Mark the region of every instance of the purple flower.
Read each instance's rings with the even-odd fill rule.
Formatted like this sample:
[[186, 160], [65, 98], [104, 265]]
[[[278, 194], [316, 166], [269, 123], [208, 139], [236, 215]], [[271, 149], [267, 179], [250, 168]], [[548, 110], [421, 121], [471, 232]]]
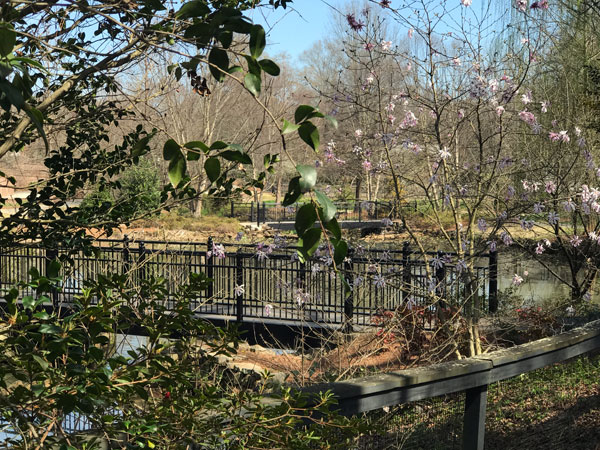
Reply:
[[383, 276], [379, 275], [374, 275], [373, 279], [373, 283], [375, 287], [380, 289], [385, 287], [386, 283], [386, 281]]
[[533, 209], [534, 213], [539, 214], [543, 211], [544, 207], [544, 205], [540, 203], [535, 203]]
[[522, 277], [517, 274], [514, 274], [512, 281], [512, 283], [514, 286], [518, 286], [524, 281]]
[[582, 239], [577, 235], [575, 235], [571, 238], [570, 242], [572, 246], [576, 248], [577, 247], [582, 243]]
[[364, 23], [359, 21], [356, 19], [354, 14], [348, 14], [346, 17], [348, 23], [351, 28], [355, 31], [359, 31], [363, 29], [365, 25]]
[[486, 231], [488, 227], [487, 222], [483, 219], [478, 219], [477, 225], [479, 230], [482, 232], [484, 232]]
[[488, 241], [486, 242], [488, 246], [490, 252], [494, 252], [497, 251], [497, 244], [495, 240], [491, 240], [493, 241]]
[[509, 233], [508, 233], [505, 231], [501, 233], [500, 237], [503, 242], [506, 246], [509, 246], [513, 244], [513, 242], [512, 238]]
[[558, 223], [559, 219], [559, 215], [555, 212], [551, 211], [548, 215], [548, 220], [549, 224], [554, 225], [555, 225]]

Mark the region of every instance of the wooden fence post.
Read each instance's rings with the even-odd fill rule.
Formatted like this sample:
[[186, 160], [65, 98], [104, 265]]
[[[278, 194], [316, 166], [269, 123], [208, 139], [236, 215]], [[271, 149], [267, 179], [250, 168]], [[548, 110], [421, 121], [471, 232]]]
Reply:
[[214, 254], [213, 250], [214, 242], [212, 237], [209, 237], [207, 243], [207, 249], [205, 254], [206, 276], [212, 280], [209, 284], [207, 290], [207, 299], [210, 304], [213, 300], [214, 290]]
[[[240, 287], [244, 286], [243, 271], [243, 260], [242, 249], [238, 248], [236, 255], [236, 270], [235, 281], [236, 287]], [[240, 324], [243, 320], [244, 313], [243, 308], [243, 291], [241, 291], [236, 293], [236, 321]]]
[[231, 201], [230, 208], [230, 217], [233, 218], [234, 216], [234, 201]]
[[486, 409], [488, 385], [483, 385], [466, 390], [463, 430], [463, 450], [484, 450], [484, 445]]
[[249, 223], [253, 221], [254, 206], [254, 202], [252, 200], [250, 207]]
[[497, 312], [498, 306], [498, 299], [497, 295], [498, 285], [498, 255], [496, 250], [494, 251], [490, 251], [489, 256], [489, 269], [488, 273], [489, 275], [488, 286], [489, 312], [493, 313]]

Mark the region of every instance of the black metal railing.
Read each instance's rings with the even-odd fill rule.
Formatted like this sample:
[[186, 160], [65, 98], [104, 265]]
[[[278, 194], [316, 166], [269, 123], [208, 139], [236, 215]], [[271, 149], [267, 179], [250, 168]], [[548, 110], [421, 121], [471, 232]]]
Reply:
[[[240, 321], [252, 319], [333, 324], [372, 325], [374, 315], [404, 306], [434, 310], [439, 306], [461, 307], [467, 295], [467, 282], [462, 265], [453, 254], [433, 252], [423, 255], [405, 244], [401, 250], [353, 249], [340, 269], [348, 285], [334, 271], [327, 250], [317, 251], [313, 259], [304, 263], [299, 260], [293, 247], [258, 244], [217, 244], [211, 239], [206, 243], [151, 241], [131, 241], [126, 238], [122, 240], [98, 240], [96, 244], [99, 250], [96, 256], [66, 249], [44, 249], [34, 244], [0, 249], [0, 288], [6, 289], [27, 278], [29, 269], [34, 266], [42, 274], [46, 273], [49, 262], [58, 257], [68, 258], [62, 287], [53, 294], [52, 303], [69, 302], [80, 293], [85, 279], [97, 279], [98, 274], [127, 273], [134, 284], [152, 276], [165, 278], [168, 292], [173, 293], [190, 279], [190, 274], [203, 272], [214, 280], [204, 294], [191, 301], [190, 306], [198, 314]], [[469, 293], [479, 295], [482, 309], [494, 312], [497, 307], [497, 257], [494, 252], [473, 257], [473, 273], [475, 289], [470, 287]], [[432, 296], [439, 300], [432, 305]]]

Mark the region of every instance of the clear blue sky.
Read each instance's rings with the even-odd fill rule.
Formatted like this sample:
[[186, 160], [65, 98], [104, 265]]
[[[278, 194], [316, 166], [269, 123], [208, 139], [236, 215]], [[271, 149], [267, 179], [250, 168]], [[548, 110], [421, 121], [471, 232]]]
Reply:
[[[288, 5], [287, 9], [279, 8], [275, 11], [262, 10], [253, 12], [250, 16], [255, 22], [261, 24], [267, 31], [271, 30], [267, 38], [267, 52], [272, 55], [286, 52], [291, 56], [293, 62], [298, 62], [297, 56], [309, 48], [315, 42], [321, 39], [327, 34], [334, 12], [331, 7], [343, 10], [345, 5], [351, 2], [348, 0], [294, 0], [294, 2]], [[268, 12], [268, 15], [263, 15]]]

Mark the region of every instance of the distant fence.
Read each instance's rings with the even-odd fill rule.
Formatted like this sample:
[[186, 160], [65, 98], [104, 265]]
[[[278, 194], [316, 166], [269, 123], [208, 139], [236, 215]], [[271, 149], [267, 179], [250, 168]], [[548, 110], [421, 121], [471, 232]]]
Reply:
[[[85, 279], [97, 279], [98, 274], [127, 273], [134, 282], [152, 276], [165, 278], [169, 293], [190, 280], [190, 274], [203, 272], [214, 281], [203, 295], [192, 300], [190, 307], [200, 315], [238, 321], [257, 320], [301, 323], [372, 325], [374, 315], [386, 310], [394, 310], [404, 305], [434, 309], [430, 301], [432, 291], [445, 304], [460, 306], [465, 296], [465, 286], [459, 264], [450, 262], [455, 255], [447, 253], [428, 253], [428, 262], [406, 243], [401, 250], [352, 249], [340, 269], [352, 289], [348, 290], [332, 269], [330, 256], [324, 251], [318, 252], [312, 260], [305, 263], [299, 261], [294, 248], [263, 244], [217, 244], [210, 239], [207, 243], [166, 242], [162, 241], [132, 241], [125, 240], [98, 240], [96, 244], [100, 250], [98, 257], [64, 249], [46, 249], [31, 245], [0, 249], [0, 288], [6, 289], [27, 278], [30, 267], [36, 267], [41, 274], [45, 274], [50, 261], [68, 254], [70, 262], [65, 268], [65, 280], [61, 289], [53, 294], [52, 303], [70, 302], [80, 293]], [[497, 254], [490, 253], [475, 257], [476, 290], [482, 300], [482, 309], [495, 311], [497, 307]]]
[[[408, 202], [386, 201], [374, 201], [352, 200], [350, 201], [338, 201], [334, 202], [337, 209], [337, 217], [339, 221], [354, 221], [359, 222], [366, 221], [381, 220], [385, 218], [393, 218], [398, 216], [398, 212], [401, 208], [413, 211], [417, 211], [417, 201]], [[230, 206], [229, 217], [236, 218], [243, 221], [254, 222], [258, 224], [270, 222], [279, 222], [294, 221], [296, 216], [297, 210], [303, 205], [298, 203], [288, 206], [283, 206], [279, 203], [257, 202], [235, 202], [231, 201]]]

